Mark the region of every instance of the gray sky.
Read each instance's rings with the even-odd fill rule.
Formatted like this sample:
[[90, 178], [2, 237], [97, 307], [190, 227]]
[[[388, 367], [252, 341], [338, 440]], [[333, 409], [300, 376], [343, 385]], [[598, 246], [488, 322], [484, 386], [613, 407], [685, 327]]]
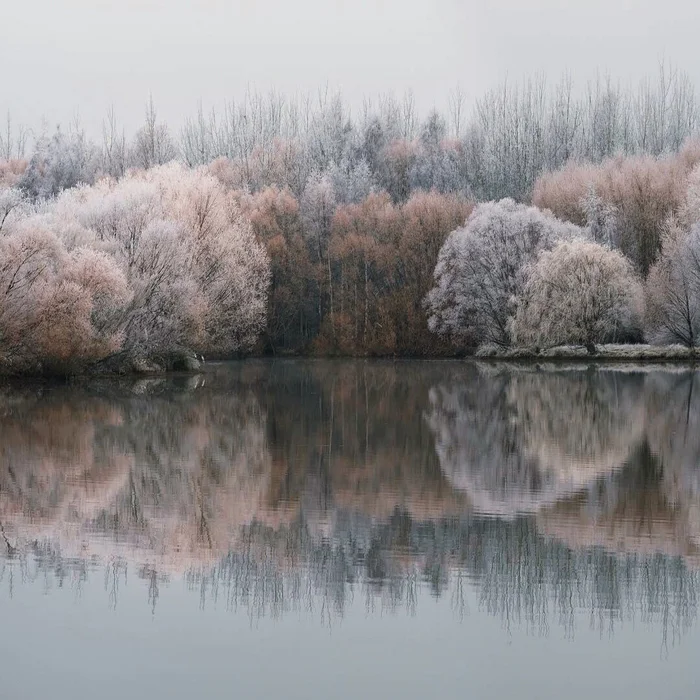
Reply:
[[515, 79], [524, 73], [543, 72], [555, 79], [568, 69], [579, 85], [600, 69], [627, 83], [655, 71], [661, 57], [687, 71], [700, 88], [699, 3], [695, 0], [505, 0], [264, 0], [0, 0], [0, 111], [11, 110], [14, 119], [36, 127], [44, 116], [50, 125], [68, 121], [77, 111], [88, 130], [95, 134], [110, 103], [129, 132], [140, 123], [148, 95], [152, 91], [160, 116], [177, 129], [185, 115], [194, 113], [200, 98], [206, 108], [240, 96], [249, 84], [263, 91], [273, 87], [288, 93], [305, 92], [325, 84], [340, 89], [352, 104], [359, 105], [363, 96], [392, 91], [398, 95], [412, 87], [420, 110], [445, 105], [448, 92], [458, 84], [472, 98], [509, 75]]

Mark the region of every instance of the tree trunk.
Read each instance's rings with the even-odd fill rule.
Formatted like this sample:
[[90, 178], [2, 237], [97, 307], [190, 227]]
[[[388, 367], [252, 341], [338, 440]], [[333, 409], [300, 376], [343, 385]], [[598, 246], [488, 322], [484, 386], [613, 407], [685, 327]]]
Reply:
[[336, 336], [336, 332], [334, 315], [333, 294], [332, 270], [331, 265], [330, 254], [328, 251], [327, 256], [327, 264], [328, 270], [329, 290], [330, 312], [332, 331], [332, 336], [335, 344]]

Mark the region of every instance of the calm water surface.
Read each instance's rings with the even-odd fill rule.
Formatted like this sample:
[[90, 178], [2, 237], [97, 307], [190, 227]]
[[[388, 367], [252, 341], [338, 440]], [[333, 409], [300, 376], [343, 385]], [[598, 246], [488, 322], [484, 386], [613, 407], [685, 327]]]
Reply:
[[459, 362], [289, 361], [214, 364], [199, 376], [54, 386], [31, 383], [0, 385], [0, 697], [4, 698], [367, 698], [692, 698], [700, 685], [698, 599], [700, 586], [700, 375], [685, 369], [574, 366], [526, 367]]

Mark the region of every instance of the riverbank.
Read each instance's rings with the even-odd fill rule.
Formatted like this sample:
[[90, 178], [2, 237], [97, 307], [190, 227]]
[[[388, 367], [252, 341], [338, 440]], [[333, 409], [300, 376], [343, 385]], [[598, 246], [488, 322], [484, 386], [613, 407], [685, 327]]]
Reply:
[[689, 348], [681, 345], [657, 346], [642, 344], [605, 344], [595, 346], [593, 353], [584, 346], [561, 346], [549, 348], [502, 348], [494, 346], [483, 346], [475, 352], [474, 357], [483, 360], [551, 361], [562, 360], [584, 360], [588, 362], [670, 362], [694, 363], [700, 360], [700, 353], [697, 348]]
[[59, 378], [78, 376], [94, 377], [99, 376], [137, 376], [160, 375], [178, 372], [190, 373], [199, 371], [204, 363], [204, 357], [188, 349], [174, 349], [176, 350], [145, 354], [137, 354], [121, 352], [106, 357], [96, 362], [81, 364], [74, 362], [39, 362], [29, 365], [0, 364], [0, 377]]
[[[550, 348], [502, 348], [495, 346], [484, 346], [478, 349], [450, 355], [441, 354], [421, 356], [316, 354], [312, 353], [288, 353], [275, 355], [251, 354], [247, 359], [297, 359], [320, 360], [327, 359], [428, 360], [466, 360], [473, 359], [489, 362], [537, 363], [541, 362], [556, 363], [569, 361], [590, 363], [689, 364], [700, 362], [700, 349], [677, 345], [667, 346], [656, 346], [640, 344], [605, 344], [595, 346], [595, 352], [591, 352], [584, 346], [561, 346]], [[42, 377], [46, 378], [119, 376], [124, 377], [158, 376], [174, 373], [197, 373], [209, 361], [230, 361], [244, 359], [240, 356], [205, 358], [189, 350], [178, 350], [144, 356], [136, 356], [120, 353], [84, 367], [45, 368], [32, 371], [7, 371], [0, 368], [0, 377]]]

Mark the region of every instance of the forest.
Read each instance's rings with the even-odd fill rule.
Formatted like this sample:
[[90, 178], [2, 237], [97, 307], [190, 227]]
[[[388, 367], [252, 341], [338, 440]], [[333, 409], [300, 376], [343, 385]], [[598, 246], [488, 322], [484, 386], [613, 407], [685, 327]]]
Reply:
[[593, 352], [602, 343], [644, 343], [697, 347], [700, 324], [700, 108], [692, 81], [680, 70], [662, 64], [657, 75], [629, 88], [605, 76], [578, 87], [568, 75], [552, 86], [542, 77], [504, 83], [469, 104], [462, 90], [452, 91], [446, 111], [419, 116], [413, 95], [367, 100], [359, 112], [325, 89], [313, 96], [249, 93], [218, 111], [200, 108], [176, 131], [160, 120], [153, 99], [147, 103], [143, 125], [128, 138], [113, 109], [104, 118], [101, 142], [93, 141], [78, 122], [36, 133], [8, 119], [0, 134], [0, 372], [73, 374], [119, 355], [139, 372], [157, 369], [157, 357], [183, 349], [199, 358], [265, 354], [445, 356], [469, 353], [481, 346], [545, 348], [579, 344]]

